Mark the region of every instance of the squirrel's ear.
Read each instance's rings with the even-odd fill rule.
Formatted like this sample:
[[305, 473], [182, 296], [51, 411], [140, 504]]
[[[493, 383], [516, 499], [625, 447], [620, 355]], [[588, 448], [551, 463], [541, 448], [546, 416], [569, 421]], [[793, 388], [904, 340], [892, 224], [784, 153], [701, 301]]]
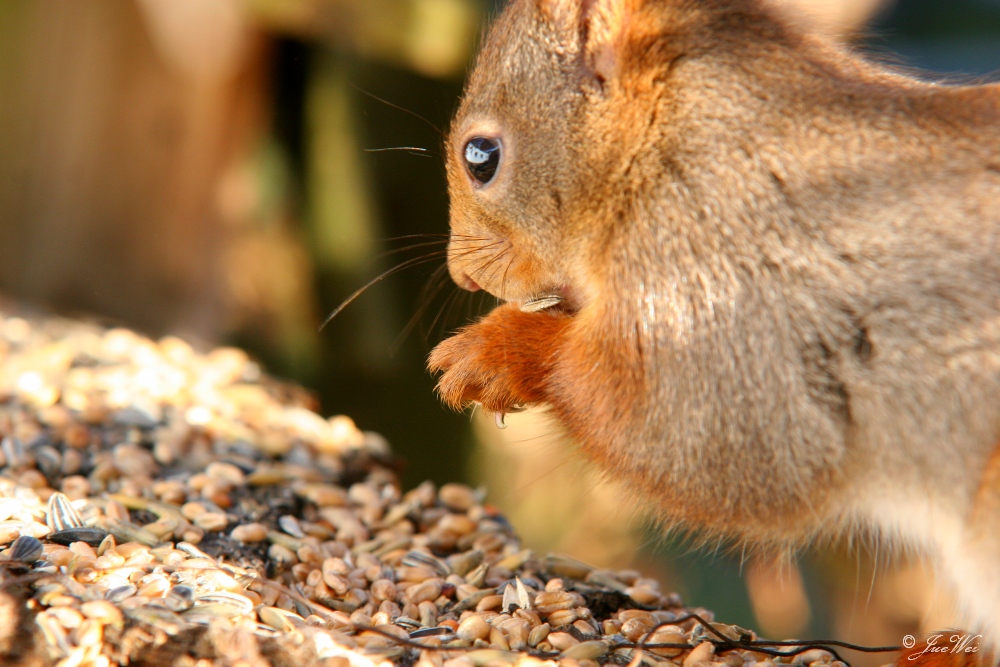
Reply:
[[585, 63], [601, 81], [611, 80], [615, 76], [620, 58], [619, 54], [623, 46], [623, 31], [631, 0], [583, 0], [580, 26]]
[[570, 40], [587, 68], [601, 81], [607, 81], [615, 76], [623, 29], [632, 0], [537, 0], [542, 12], [556, 28], [559, 34]]

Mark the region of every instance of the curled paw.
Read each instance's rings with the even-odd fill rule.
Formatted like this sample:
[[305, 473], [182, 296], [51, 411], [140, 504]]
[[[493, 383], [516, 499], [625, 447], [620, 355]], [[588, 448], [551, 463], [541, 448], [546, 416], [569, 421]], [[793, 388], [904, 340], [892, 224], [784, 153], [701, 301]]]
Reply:
[[547, 380], [554, 362], [560, 338], [569, 317], [547, 313], [526, 313], [506, 304], [498, 308], [477, 323], [464, 328], [438, 345], [431, 353], [428, 366], [432, 372], [442, 372], [436, 390], [447, 405], [459, 409], [471, 403], [479, 403], [487, 411], [501, 415], [518, 410], [522, 406], [545, 402]]
[[509, 360], [510, 353], [497, 354], [497, 350], [491, 350], [489, 341], [478, 329], [480, 325], [473, 325], [439, 344], [431, 354], [429, 365], [431, 370], [442, 373], [438, 381], [437, 390], [443, 402], [455, 409], [460, 409], [471, 403], [479, 403], [488, 411], [502, 414], [509, 411], [516, 405], [526, 403], [525, 397], [518, 395], [513, 377], [514, 369], [500, 357]]

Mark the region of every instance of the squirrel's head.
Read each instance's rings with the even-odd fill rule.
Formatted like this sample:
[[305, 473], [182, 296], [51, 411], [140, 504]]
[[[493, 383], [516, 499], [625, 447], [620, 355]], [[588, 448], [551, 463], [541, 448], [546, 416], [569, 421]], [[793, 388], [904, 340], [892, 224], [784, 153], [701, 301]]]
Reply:
[[454, 281], [469, 290], [481, 287], [499, 298], [518, 302], [541, 293], [566, 292], [575, 257], [565, 251], [580, 221], [576, 217], [588, 201], [600, 195], [601, 186], [588, 180], [595, 157], [594, 137], [590, 136], [587, 117], [604, 96], [608, 76], [615, 66], [612, 41], [615, 17], [607, 12], [623, 10], [627, 0], [601, 0], [591, 3], [574, 0], [514, 0], [494, 24], [479, 55], [446, 144], [452, 228], [449, 263]]
[[567, 144], [589, 93], [585, 73], [575, 71], [579, 63], [579, 41], [544, 11], [551, 0], [514, 0], [493, 26], [478, 58], [446, 143], [452, 234], [448, 261], [454, 281], [469, 290], [481, 287], [501, 299], [519, 301], [539, 293], [559, 289], [566, 284], [564, 261], [555, 250], [561, 247], [566, 215], [579, 163], [579, 148]]
[[[602, 285], [588, 277], [596, 256], [634, 215], [631, 208], [651, 200], [663, 205], [669, 175], [679, 162], [698, 158], [699, 150], [692, 148], [693, 135], [716, 131], [703, 118], [715, 118], [715, 128], [725, 124], [715, 102], [733, 91], [733, 71], [739, 76], [750, 67], [742, 58], [744, 45], [775, 43], [768, 31], [781, 32], [753, 2], [728, 0], [513, 0], [489, 31], [446, 142], [452, 233], [448, 264], [455, 282], [468, 289], [482, 288], [505, 301], [521, 301], [548, 292], [562, 293], [570, 310], [589, 300]], [[725, 113], [740, 117], [741, 111], [727, 98]], [[710, 137], [717, 145], [725, 139]]]

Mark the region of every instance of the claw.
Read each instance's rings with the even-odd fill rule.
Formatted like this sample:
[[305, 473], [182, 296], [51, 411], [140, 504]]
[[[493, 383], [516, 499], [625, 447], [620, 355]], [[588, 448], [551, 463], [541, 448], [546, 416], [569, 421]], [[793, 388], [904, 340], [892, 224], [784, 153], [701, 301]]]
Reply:
[[505, 429], [507, 426], [504, 420], [505, 416], [504, 412], [497, 412], [493, 415], [495, 416], [495, 421], [497, 428], [501, 429]]

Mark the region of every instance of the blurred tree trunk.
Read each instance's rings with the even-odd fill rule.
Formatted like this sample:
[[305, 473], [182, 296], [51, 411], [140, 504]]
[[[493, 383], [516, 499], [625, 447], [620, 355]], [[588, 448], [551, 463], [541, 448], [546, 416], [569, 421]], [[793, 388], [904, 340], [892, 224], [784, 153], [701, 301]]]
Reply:
[[0, 290], [11, 296], [57, 309], [103, 313], [153, 332], [178, 331], [212, 341], [220, 335], [219, 256], [224, 238], [218, 191], [221, 179], [262, 131], [266, 84], [265, 43], [244, 25], [237, 2], [176, 0], [76, 2], [72, 0], [13, 0], [0, 4], [0, 213]]

